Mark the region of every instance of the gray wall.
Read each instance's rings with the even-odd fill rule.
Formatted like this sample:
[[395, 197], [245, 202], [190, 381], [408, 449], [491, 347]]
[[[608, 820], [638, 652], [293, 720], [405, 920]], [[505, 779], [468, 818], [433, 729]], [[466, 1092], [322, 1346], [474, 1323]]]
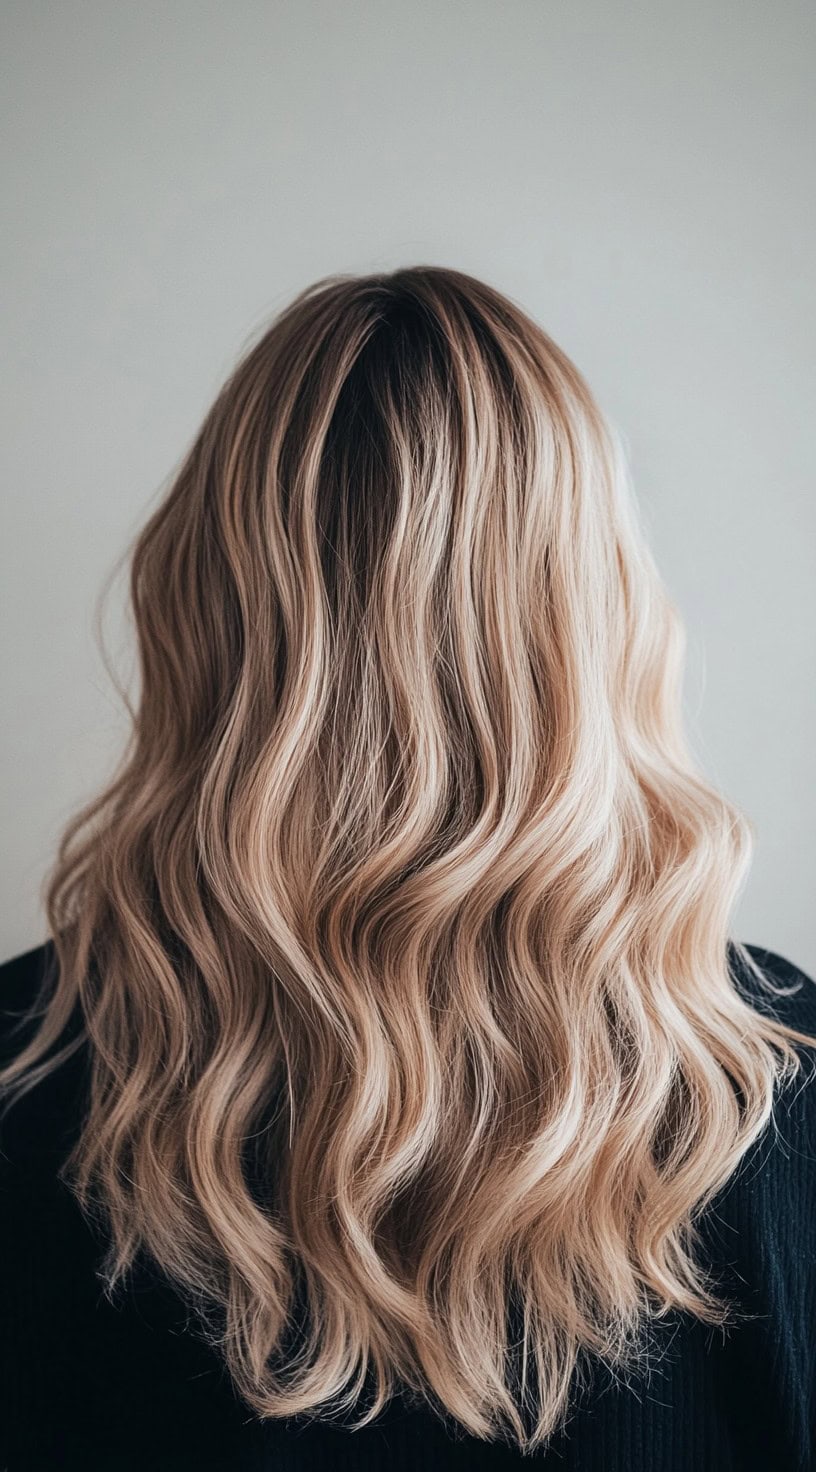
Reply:
[[[774, 948], [816, 973], [814, 901], [814, 360], [814, 8], [802, 2], [491, 0], [282, 0], [138, 0], [23, 0], [4, 6], [3, 160], [5, 334], [3, 360], [3, 802], [2, 955], [9, 955], [43, 938], [38, 890], [63, 822], [109, 773], [125, 727], [92, 633], [95, 602], [113, 563], [166, 483], [214, 393], [248, 337], [298, 289], [323, 273], [426, 262], [454, 265], [483, 276], [524, 303], [575, 359], [626, 438], [652, 542], [689, 632], [687, 703], [693, 742], [706, 771], [755, 821], [759, 844], [736, 924], [740, 938]], [[119, 580], [110, 602], [108, 642], [126, 676], [130, 658]]]

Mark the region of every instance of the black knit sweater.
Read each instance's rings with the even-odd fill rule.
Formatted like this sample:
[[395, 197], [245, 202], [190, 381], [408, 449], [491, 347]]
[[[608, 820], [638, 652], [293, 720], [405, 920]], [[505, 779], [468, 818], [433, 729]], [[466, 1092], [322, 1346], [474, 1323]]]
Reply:
[[[131, 1472], [188, 1472], [222, 1468], [224, 1472], [341, 1472], [345, 1469], [424, 1472], [540, 1467], [552, 1472], [807, 1472], [816, 1469], [816, 1087], [811, 1086], [815, 1050], [803, 1048], [804, 1072], [779, 1097], [774, 1121], [702, 1219], [704, 1249], [722, 1291], [741, 1310], [739, 1326], [725, 1333], [674, 1313], [656, 1326], [660, 1356], [648, 1380], [615, 1383], [599, 1368], [576, 1398], [566, 1429], [527, 1459], [507, 1445], [477, 1441], [409, 1395], [398, 1395], [371, 1425], [359, 1430], [304, 1419], [261, 1422], [238, 1401], [222, 1368], [169, 1283], [145, 1268], [115, 1305], [106, 1300], [95, 1272], [103, 1247], [56, 1173], [79, 1126], [87, 1060], [82, 1050], [20, 1100], [0, 1122], [0, 1472]], [[816, 984], [784, 958], [752, 946], [751, 954], [777, 983], [801, 983], [796, 994], [782, 999], [761, 994], [735, 961], [735, 979], [753, 1004], [782, 1017], [804, 1032], [816, 1034]], [[32, 998], [49, 948], [41, 947], [0, 966], [0, 1049], [5, 1059], [19, 1048], [25, 1034], [9, 1035], [13, 1018]]]

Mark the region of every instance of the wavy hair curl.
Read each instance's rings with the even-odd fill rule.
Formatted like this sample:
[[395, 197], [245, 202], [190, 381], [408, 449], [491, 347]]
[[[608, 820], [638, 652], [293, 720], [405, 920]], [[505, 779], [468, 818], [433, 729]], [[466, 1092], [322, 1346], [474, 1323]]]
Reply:
[[[563, 1421], [582, 1352], [619, 1367], [639, 1360], [650, 1319], [675, 1307], [717, 1324], [728, 1317], [695, 1257], [695, 1220], [770, 1119], [776, 1082], [798, 1068], [794, 1031], [752, 1007], [735, 983], [729, 923], [751, 853], [752, 826], [696, 769], [681, 722], [682, 626], [648, 551], [621, 444], [566, 354], [510, 299], [465, 273], [429, 266], [321, 280], [299, 295], [250, 348], [218, 396], [173, 483], [137, 538], [130, 569], [141, 684], [128, 748], [109, 787], [70, 823], [45, 890], [57, 963], [36, 1035], [2, 1073], [3, 1088], [18, 1097], [85, 1041], [91, 1060], [87, 1118], [63, 1170], [84, 1210], [103, 1219], [111, 1235], [103, 1278], [111, 1295], [143, 1249], [193, 1302], [245, 1401], [262, 1417], [355, 1410], [370, 1374], [375, 1393], [355, 1425], [372, 1420], [399, 1382], [425, 1395], [474, 1435], [536, 1447]], [[77, 1008], [81, 1035], [58, 1047]], [[286, 1338], [300, 1303], [301, 1337]]]

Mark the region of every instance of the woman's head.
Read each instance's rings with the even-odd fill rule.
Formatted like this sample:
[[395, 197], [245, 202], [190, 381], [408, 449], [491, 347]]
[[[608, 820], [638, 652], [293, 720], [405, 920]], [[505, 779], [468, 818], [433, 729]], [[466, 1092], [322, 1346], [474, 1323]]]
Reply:
[[562, 352], [516, 307], [485, 285], [449, 270], [425, 268], [372, 277], [332, 279], [302, 293], [246, 357], [216, 402], [170, 494], [135, 549], [133, 584], [142, 655], [144, 736], [167, 766], [182, 761], [195, 782], [225, 735], [246, 763], [271, 757], [285, 789], [274, 798], [280, 813], [312, 773], [316, 823], [301, 835], [316, 863], [330, 811], [348, 840], [380, 839], [391, 814], [396, 818], [395, 873], [425, 856], [426, 841], [479, 829], [480, 838], [540, 814], [542, 801], [589, 771], [596, 824], [602, 833], [620, 774], [611, 770], [631, 735], [666, 730], [677, 672], [675, 624], [621, 499], [621, 458], [581, 378]]
[[[632, 520], [620, 453], [577, 370], [539, 327], [496, 291], [454, 271], [428, 268], [320, 283], [298, 297], [244, 360], [221, 393], [176, 482], [136, 545], [132, 590], [142, 657], [140, 755], [145, 775], [173, 774], [175, 801], [185, 809], [194, 793], [204, 834], [227, 825], [266, 894], [272, 861], [303, 920], [330, 891], [356, 917], [361, 895], [368, 911], [397, 884], [401, 912], [413, 888], [428, 931], [435, 926], [436, 882], [443, 926], [453, 905], [492, 906], [497, 887], [511, 888], [546, 852], [552, 878], [611, 842], [622, 803], [660, 800], [632, 782], [632, 767], [682, 756], [678, 727], [679, 627]], [[239, 909], [247, 896], [244, 878], [221, 902]]]
[[[655, 1306], [719, 1315], [691, 1249], [693, 1213], [726, 1179], [769, 1116], [775, 1079], [797, 1061], [785, 1028], [748, 1007], [728, 970], [729, 921], [750, 854], [748, 824], [695, 770], [681, 731], [682, 632], [640, 531], [620, 447], [572, 363], [521, 309], [488, 285], [449, 269], [426, 267], [322, 281], [301, 294], [246, 355], [215, 402], [172, 487], [135, 544], [131, 586], [142, 673], [131, 744], [112, 786], [69, 827], [47, 893], [60, 970], [39, 1035], [2, 1078], [13, 1087], [48, 1070], [47, 1052], [79, 1004], [93, 1062], [90, 1115], [69, 1165], [81, 1200], [111, 1224], [110, 1288], [144, 1246], [195, 1299], [244, 1396], [265, 1415], [352, 1403], [369, 1369], [382, 1396], [398, 1377], [426, 1392], [479, 1436], [505, 1426], [522, 1442], [531, 1386], [513, 1378], [507, 1304], [514, 1307], [537, 1387], [530, 1440], [543, 1438], [562, 1417], [577, 1356], [586, 1349], [619, 1364], [643, 1346], [640, 1332]], [[277, 1360], [299, 1283], [309, 1322], [299, 1349]]]

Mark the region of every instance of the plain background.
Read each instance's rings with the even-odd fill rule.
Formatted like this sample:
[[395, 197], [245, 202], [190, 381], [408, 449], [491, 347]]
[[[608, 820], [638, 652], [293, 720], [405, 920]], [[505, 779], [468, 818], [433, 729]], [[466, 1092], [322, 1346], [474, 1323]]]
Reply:
[[[734, 926], [738, 938], [776, 949], [816, 974], [814, 799], [815, 661], [814, 219], [816, 10], [791, 1], [427, 0], [172, 1], [20, 0], [3, 8], [3, 154], [3, 587], [2, 954], [7, 957], [45, 937], [38, 891], [64, 822], [109, 776], [127, 726], [95, 641], [93, 616], [104, 581], [170, 478], [218, 387], [251, 336], [300, 288], [321, 275], [422, 263], [452, 265], [484, 277], [523, 304], [573, 357], [624, 436], [652, 545], [688, 632], [686, 699], [691, 741], [705, 772], [753, 819], [759, 843]], [[109, 599], [108, 644], [126, 672], [130, 655], [116, 584]]]

